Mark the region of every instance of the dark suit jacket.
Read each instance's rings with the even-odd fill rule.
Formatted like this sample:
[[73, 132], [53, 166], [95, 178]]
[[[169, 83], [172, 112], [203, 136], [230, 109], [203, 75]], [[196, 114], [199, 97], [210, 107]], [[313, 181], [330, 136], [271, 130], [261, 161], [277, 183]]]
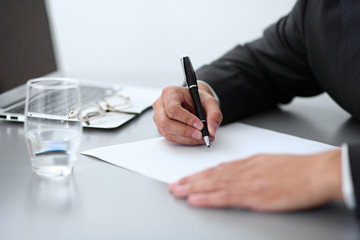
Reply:
[[[275, 24], [266, 29], [262, 38], [241, 46], [237, 46], [219, 59], [208, 65], [201, 67], [197, 72], [197, 78], [209, 83], [219, 96], [224, 117], [223, 123], [231, 122], [253, 113], [273, 107], [280, 103], [288, 103], [296, 96], [313, 96], [326, 91], [337, 103], [354, 117], [360, 120], [360, 0], [299, 0], [294, 7], [290, 14], [282, 18]], [[360, 146], [349, 146], [350, 163], [357, 207], [356, 213], [360, 214]]]

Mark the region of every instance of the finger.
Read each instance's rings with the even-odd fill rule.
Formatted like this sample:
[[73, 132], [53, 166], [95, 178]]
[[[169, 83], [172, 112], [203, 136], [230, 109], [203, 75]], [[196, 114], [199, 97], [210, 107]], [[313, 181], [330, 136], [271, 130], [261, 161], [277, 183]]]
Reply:
[[206, 116], [206, 118], [208, 126], [209, 133], [211, 136], [215, 136], [217, 130], [222, 122], [223, 116], [218, 103], [215, 99], [209, 95], [210, 96], [202, 98], [202, 103]]
[[205, 179], [210, 178], [215, 176], [216, 172], [217, 171], [215, 167], [211, 168], [209, 168], [193, 174], [183, 178], [172, 184], [182, 185], [189, 184], [189, 183], [197, 181], [201, 179]]
[[190, 194], [192, 194], [202, 192], [212, 191], [217, 190], [226, 186], [228, 183], [226, 179], [202, 179], [189, 184], [182, 184], [184, 185], [178, 184], [174, 184], [170, 185], [170, 190], [176, 197], [181, 198], [186, 197]]
[[193, 128], [185, 125], [176, 121], [170, 120], [168, 120], [165, 124], [161, 123], [160, 122], [159, 128], [160, 126], [159, 132], [168, 140], [172, 142], [183, 143], [176, 140], [182, 140], [187, 139], [192, 140], [197, 140], [198, 145], [199, 144], [201, 143], [199, 142], [202, 138], [202, 134], [200, 131]]
[[[204, 143], [203, 139], [198, 140], [193, 138], [183, 137], [177, 135], [173, 135], [165, 134], [164, 136], [166, 140], [170, 141], [171, 142], [186, 145], [200, 145], [204, 144]], [[201, 137], [201, 132], [200, 135]]]
[[[199, 136], [201, 137], [198, 141], [198, 138], [194, 136], [191, 138], [186, 137], [182, 137], [178, 135], [166, 135], [166, 137], [165, 137], [168, 141], [180, 144], [187, 145], [205, 145], [205, 142], [203, 138], [202, 139], [201, 135], [202, 137], [201, 132]], [[213, 141], [214, 138], [210, 137], [210, 141]]]
[[[166, 116], [171, 119], [180, 122], [197, 129], [200, 130], [203, 128], [203, 124], [199, 118], [195, 116], [192, 112], [194, 112], [193, 106], [191, 98], [189, 91], [185, 88], [179, 88], [173, 89], [165, 88], [163, 91], [164, 98], [163, 102]], [[182, 107], [185, 106], [186, 108]]]
[[252, 158], [247, 158], [249, 159], [243, 159], [222, 163], [214, 167], [206, 169], [183, 178], [178, 180], [175, 184], [186, 184], [205, 178], [212, 178], [216, 176], [220, 177], [223, 176], [227, 176], [235, 172], [234, 175], [239, 176], [247, 169], [251, 166]]
[[[199, 140], [203, 137], [200, 131], [192, 127], [186, 125], [175, 120], [171, 119], [167, 116], [163, 107], [159, 106], [161, 102], [154, 104], [154, 112], [153, 119], [158, 129], [159, 133], [165, 137], [168, 141], [184, 144], [192, 144], [190, 145], [200, 144]], [[193, 141], [196, 140], [196, 144], [195, 141]]]
[[254, 174], [251, 169], [252, 165], [250, 159], [245, 160], [239, 160], [220, 164], [216, 167], [207, 169], [184, 178], [170, 185], [170, 191], [177, 197], [185, 197], [190, 194], [199, 192], [208, 191], [212, 191], [217, 189], [226, 188], [231, 185], [238, 184], [243, 185], [245, 182], [247, 189], [249, 185], [247, 182], [253, 182], [249, 181]]
[[241, 207], [248, 208], [250, 205], [253, 199], [251, 195], [248, 196], [239, 192], [234, 192], [226, 190], [219, 190], [217, 191], [209, 192], [192, 194], [188, 196], [187, 200], [190, 205], [198, 207], [210, 207], [214, 208], [223, 207]]
[[254, 185], [251, 179], [251, 174], [252, 173], [248, 174], [241, 169], [239, 170], [232, 166], [236, 164], [229, 165], [223, 164], [215, 168], [209, 169], [199, 173], [190, 176], [170, 185], [170, 191], [177, 197], [186, 197], [187, 195], [202, 192], [213, 191], [215, 190], [228, 188], [235, 185], [248, 190], [249, 192], [250, 186]]

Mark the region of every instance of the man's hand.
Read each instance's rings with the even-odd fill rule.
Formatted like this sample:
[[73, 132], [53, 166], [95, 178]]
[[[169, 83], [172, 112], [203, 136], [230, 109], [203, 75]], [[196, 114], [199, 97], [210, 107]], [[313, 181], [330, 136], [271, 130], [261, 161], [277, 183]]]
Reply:
[[[159, 132], [169, 141], [189, 145], [193, 145], [204, 144], [201, 132], [203, 128], [203, 124], [196, 115], [191, 96], [188, 89], [185, 87], [180, 87], [172, 86], [164, 89], [159, 99], [157, 99], [153, 105], [154, 113], [153, 118]], [[209, 88], [203, 83], [199, 82], [198, 85], [201, 102], [206, 116], [210, 138], [213, 142], [216, 131], [222, 120], [222, 114], [220, 110], [219, 105], [215, 98], [213, 97]]]
[[341, 181], [341, 149], [313, 155], [273, 155], [267, 154], [257, 155], [243, 160], [239, 160], [218, 165], [218, 166], [195, 174], [170, 185], [170, 189], [176, 197], [182, 198], [186, 198], [190, 205], [201, 207], [239, 207], [246, 208], [257, 211], [288, 211], [305, 209], [318, 206], [335, 199], [342, 200]]

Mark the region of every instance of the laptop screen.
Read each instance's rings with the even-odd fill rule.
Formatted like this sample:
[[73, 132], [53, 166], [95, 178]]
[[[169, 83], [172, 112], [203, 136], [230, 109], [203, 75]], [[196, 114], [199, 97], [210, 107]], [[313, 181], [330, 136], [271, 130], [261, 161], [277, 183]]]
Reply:
[[56, 70], [56, 64], [53, 46], [50, 33], [50, 29], [44, 0], [0, 0], [0, 94], [8, 90], [16, 87], [26, 82], [28, 79], [43, 76]]

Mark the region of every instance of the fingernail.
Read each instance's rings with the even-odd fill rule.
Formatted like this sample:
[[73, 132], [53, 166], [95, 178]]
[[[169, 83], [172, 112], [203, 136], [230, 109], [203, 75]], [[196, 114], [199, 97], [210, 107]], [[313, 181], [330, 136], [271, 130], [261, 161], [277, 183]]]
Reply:
[[216, 132], [219, 127], [219, 125], [215, 123], [214, 123], [210, 126], [212, 126], [212, 130], [211, 131], [212, 135], [215, 135]]
[[199, 130], [202, 130], [203, 126], [202, 123], [196, 122], [193, 124], [193, 127]]
[[179, 196], [186, 196], [188, 193], [188, 187], [183, 185], [176, 185], [178, 186], [174, 186], [173, 190], [176, 195]]
[[182, 185], [178, 182], [173, 182], [175, 183], [172, 183], [168, 186], [172, 189], [174, 189], [176, 187]]
[[187, 199], [188, 203], [191, 205], [197, 205], [201, 204], [202, 198], [199, 194], [191, 194], [193, 195], [189, 195]]
[[201, 133], [197, 131], [198, 132], [194, 132], [192, 135], [192, 139], [193, 138], [197, 140], [200, 140], [202, 138], [202, 134]]
[[172, 182], [169, 186], [170, 189], [171, 187], [171, 189], [175, 187], [175, 186], [179, 184], [176, 182], [173, 183]]

